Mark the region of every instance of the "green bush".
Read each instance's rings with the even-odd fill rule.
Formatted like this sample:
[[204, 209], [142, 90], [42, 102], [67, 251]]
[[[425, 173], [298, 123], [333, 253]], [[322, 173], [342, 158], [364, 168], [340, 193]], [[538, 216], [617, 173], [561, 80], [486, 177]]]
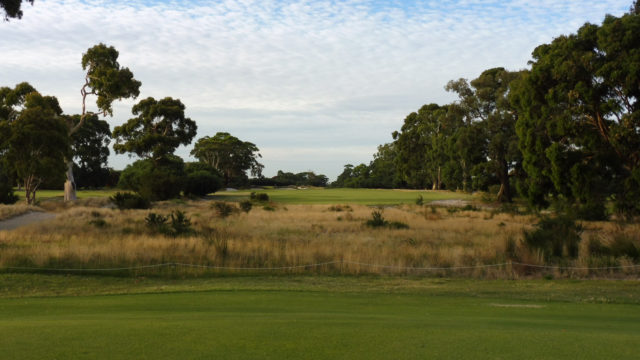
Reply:
[[121, 210], [128, 209], [148, 209], [150, 206], [150, 202], [145, 198], [138, 194], [126, 192], [118, 192], [110, 197], [110, 201], [115, 204], [117, 208]]
[[185, 212], [178, 210], [174, 210], [170, 215], [170, 224], [172, 231], [172, 236], [187, 235], [193, 233], [193, 229], [191, 227], [191, 223], [190, 219], [186, 216]]
[[408, 229], [409, 227], [407, 224], [397, 221], [390, 222], [384, 219], [382, 212], [383, 211], [375, 210], [371, 213], [372, 218], [366, 221], [364, 225], [375, 228], [382, 227], [387, 227], [391, 229]]
[[225, 202], [221, 201], [218, 201], [212, 204], [212, 208], [216, 211], [217, 215], [222, 218], [225, 218], [231, 215], [236, 209], [235, 207]]
[[183, 191], [185, 196], [197, 196], [202, 197], [207, 195], [207, 194], [215, 192], [221, 188], [222, 180], [210, 172], [201, 170], [187, 174], [184, 183]]
[[251, 201], [247, 200], [246, 200], [239, 202], [239, 206], [242, 211], [246, 213], [249, 213], [251, 210], [253, 205]]
[[168, 232], [167, 222], [168, 218], [160, 214], [150, 213], [145, 218], [145, 223], [148, 228], [155, 232], [166, 233]]
[[573, 217], [565, 215], [561, 215], [554, 218], [545, 216], [535, 225], [535, 229], [531, 231], [524, 230], [524, 243], [529, 249], [541, 251], [547, 259], [565, 257], [572, 258], [576, 258], [578, 254], [578, 247], [583, 229], [581, 225], [576, 223]]
[[4, 174], [0, 168], [0, 204], [15, 204], [18, 200], [18, 196], [14, 193], [12, 184], [8, 177]]
[[417, 205], [422, 206], [424, 203], [424, 199], [422, 195], [419, 195], [415, 202], [416, 204]]
[[263, 202], [267, 202], [269, 201], [269, 197], [268, 194], [264, 193], [258, 193], [252, 192], [250, 195], [250, 199], [254, 201]]
[[165, 200], [178, 197], [182, 189], [185, 180], [184, 163], [178, 156], [172, 156], [168, 158], [155, 161], [151, 159], [139, 160], [130, 165], [128, 165], [122, 173], [118, 185], [120, 188], [132, 190], [151, 200]]

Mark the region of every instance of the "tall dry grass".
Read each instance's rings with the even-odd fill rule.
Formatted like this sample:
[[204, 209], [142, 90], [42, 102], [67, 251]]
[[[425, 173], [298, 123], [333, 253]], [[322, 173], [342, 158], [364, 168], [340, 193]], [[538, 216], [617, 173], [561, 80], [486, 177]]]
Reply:
[[[170, 272], [186, 275], [219, 272], [230, 273], [251, 271], [246, 268], [256, 268], [275, 273], [382, 274], [422, 274], [436, 276], [466, 276], [496, 278], [545, 275], [562, 276], [621, 276], [638, 274], [638, 268], [629, 268], [625, 271], [605, 270], [544, 270], [516, 265], [477, 267], [514, 261], [544, 266], [544, 260], [539, 254], [524, 247], [521, 240], [523, 229], [529, 229], [536, 220], [534, 216], [497, 214], [486, 211], [460, 211], [452, 213], [442, 208], [426, 208], [408, 205], [383, 210], [386, 220], [407, 223], [410, 229], [369, 228], [363, 224], [371, 217], [372, 207], [353, 205], [333, 212], [328, 205], [290, 205], [277, 207], [276, 211], [267, 211], [258, 207], [247, 214], [239, 212], [224, 219], [217, 217], [209, 202], [195, 201], [181, 204], [169, 202], [161, 203], [151, 210], [116, 210], [83, 205], [60, 209], [57, 219], [8, 232], [0, 232], [0, 268], [14, 267], [94, 269], [100, 268], [136, 267], [166, 263], [182, 263], [212, 266], [220, 269], [188, 268], [169, 268], [136, 270], [130, 272], [148, 274]], [[187, 236], [173, 237], [152, 232], [145, 224], [145, 217], [151, 212], [166, 214], [175, 209], [185, 211], [190, 218], [195, 232]], [[582, 241], [578, 259], [564, 262], [564, 266], [587, 267], [604, 264], [631, 264], [631, 259], [604, 259], [593, 255], [587, 241]], [[622, 229], [611, 223], [589, 223], [583, 235], [584, 240], [596, 236], [607, 238], [624, 231], [630, 234], [640, 234], [639, 225], [631, 225]], [[474, 267], [467, 269], [420, 269], [420, 268]], [[272, 271], [267, 268], [294, 267]], [[330, 263], [306, 267], [295, 266]]]

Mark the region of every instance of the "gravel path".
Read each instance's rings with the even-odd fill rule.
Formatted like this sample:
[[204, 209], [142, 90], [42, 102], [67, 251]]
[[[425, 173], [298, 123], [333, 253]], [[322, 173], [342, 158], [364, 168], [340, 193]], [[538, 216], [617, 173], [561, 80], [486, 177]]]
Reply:
[[56, 214], [41, 212], [31, 212], [25, 214], [14, 217], [6, 220], [0, 221], [0, 231], [5, 230], [12, 230], [19, 227], [55, 218]]
[[427, 204], [429, 205], [442, 206], [449, 207], [463, 207], [469, 204], [469, 201], [461, 200], [436, 200], [429, 203]]

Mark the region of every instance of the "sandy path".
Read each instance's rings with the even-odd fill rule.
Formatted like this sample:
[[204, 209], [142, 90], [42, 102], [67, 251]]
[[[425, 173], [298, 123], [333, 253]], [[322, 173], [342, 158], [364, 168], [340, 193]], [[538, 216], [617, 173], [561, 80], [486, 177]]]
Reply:
[[56, 217], [56, 214], [41, 212], [31, 212], [25, 214], [14, 217], [6, 220], [0, 221], [0, 231], [5, 230], [12, 230], [19, 227], [42, 221], [51, 219]]

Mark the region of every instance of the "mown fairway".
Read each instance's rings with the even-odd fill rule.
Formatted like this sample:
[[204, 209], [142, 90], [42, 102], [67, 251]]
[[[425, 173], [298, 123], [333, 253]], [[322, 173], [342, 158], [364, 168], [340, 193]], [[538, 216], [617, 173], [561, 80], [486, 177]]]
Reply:
[[[376, 205], [387, 205], [409, 203], [414, 203], [421, 194], [425, 203], [436, 200], [459, 199], [469, 199], [472, 197], [468, 194], [443, 191], [394, 190], [380, 189], [348, 189], [344, 188], [334, 189], [310, 188], [312, 189], [284, 189], [252, 190], [261, 193], [267, 193], [272, 201], [281, 203], [300, 204], [353, 204]], [[214, 194], [213, 197], [218, 200], [225, 200], [232, 201], [244, 199], [249, 196], [250, 191], [222, 191]]]
[[[640, 334], [640, 310], [634, 284], [623, 282], [619, 284], [558, 282], [524, 282], [519, 285], [530, 299], [525, 301], [507, 282], [483, 282], [495, 294], [483, 293], [482, 286], [463, 280], [449, 285], [433, 280], [382, 280], [365, 277], [366, 286], [357, 286], [358, 278], [337, 279], [324, 277], [284, 278], [280, 286], [277, 279], [256, 279], [240, 277], [221, 279], [221, 285], [216, 285], [216, 279], [199, 281], [187, 280], [185, 284], [161, 286], [162, 281], [151, 280], [163, 293], [145, 293], [130, 295], [0, 298], [0, 344], [3, 359], [112, 359], [125, 358], [148, 359], [203, 358], [231, 359], [264, 358], [354, 359], [441, 358], [474, 359], [484, 358], [525, 359], [556, 358], [569, 359], [636, 358]], [[79, 286], [80, 293], [90, 292], [90, 286], [106, 283], [107, 288], [127, 285], [135, 291], [133, 281], [83, 278], [69, 287]], [[587, 302], [599, 291], [598, 286], [610, 287], [618, 303], [606, 304]], [[544, 301], [545, 288], [565, 301]], [[65, 276], [45, 278], [49, 285], [65, 283]], [[21, 275], [19, 279], [3, 282], [4, 287], [18, 280], [29, 282], [29, 275]], [[190, 292], [169, 292], [181, 286], [192, 287]], [[347, 289], [351, 281], [355, 286], [351, 292]], [[31, 281], [41, 282], [37, 274]], [[570, 294], [573, 287], [580, 295]]]

